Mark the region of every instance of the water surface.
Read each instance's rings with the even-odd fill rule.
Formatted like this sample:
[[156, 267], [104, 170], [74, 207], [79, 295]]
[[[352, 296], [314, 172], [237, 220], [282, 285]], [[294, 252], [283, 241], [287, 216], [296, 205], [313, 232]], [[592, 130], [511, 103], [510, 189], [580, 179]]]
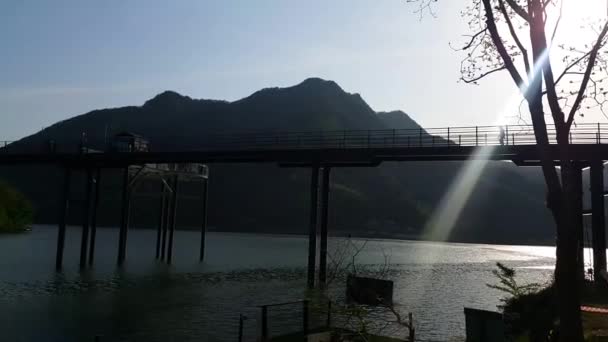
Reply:
[[[17, 235], [0, 235], [0, 326], [5, 341], [92, 341], [95, 335], [103, 335], [102, 341], [236, 341], [239, 313], [246, 313], [250, 318], [245, 333], [254, 336], [258, 327], [255, 318], [258, 313], [257, 305], [303, 298], [306, 279], [307, 237], [226, 233], [208, 233], [206, 262], [198, 263], [199, 233], [191, 231], [176, 231], [173, 266], [167, 266], [154, 260], [156, 231], [142, 229], [129, 231], [127, 262], [121, 270], [116, 268], [118, 230], [108, 228], [98, 228], [95, 264], [91, 271], [78, 272], [80, 232], [77, 228], [68, 228], [63, 273], [53, 272], [57, 231], [54, 227], [36, 226], [32, 233]], [[496, 281], [491, 273], [497, 261], [516, 268], [521, 282], [546, 282], [551, 278], [554, 249], [549, 247], [480, 245], [388, 240], [370, 240], [357, 259], [357, 264], [370, 267], [381, 266], [389, 259], [395, 286], [395, 300], [401, 312], [413, 312], [420, 340], [447, 341], [456, 336], [464, 336], [464, 306], [495, 311], [502, 294], [485, 286]], [[344, 240], [332, 239], [329, 247], [343, 246]]]

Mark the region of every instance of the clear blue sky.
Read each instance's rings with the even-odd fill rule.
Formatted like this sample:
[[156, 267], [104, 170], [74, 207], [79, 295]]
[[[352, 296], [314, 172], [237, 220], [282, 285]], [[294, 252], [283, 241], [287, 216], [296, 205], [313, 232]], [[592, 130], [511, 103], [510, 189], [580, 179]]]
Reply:
[[491, 124], [505, 101], [503, 93], [515, 91], [507, 75], [499, 75], [479, 86], [457, 84], [460, 55], [449, 48], [448, 43], [462, 42], [461, 34], [468, 32], [458, 14], [467, 0], [448, 0], [438, 6], [438, 19], [426, 18], [421, 21], [404, 0], [315, 0], [307, 1], [233, 0], [219, 1], [185, 0], [180, 1], [132, 0], [94, 1], [70, 0], [37, 1], [23, 0], [1, 0], [0, 5], [0, 139], [16, 139], [63, 119], [95, 109], [140, 104], [163, 90], [170, 89], [195, 98], [239, 99], [263, 87], [292, 85], [313, 76], [334, 80], [349, 92], [358, 92], [376, 110], [402, 109], [425, 126]]

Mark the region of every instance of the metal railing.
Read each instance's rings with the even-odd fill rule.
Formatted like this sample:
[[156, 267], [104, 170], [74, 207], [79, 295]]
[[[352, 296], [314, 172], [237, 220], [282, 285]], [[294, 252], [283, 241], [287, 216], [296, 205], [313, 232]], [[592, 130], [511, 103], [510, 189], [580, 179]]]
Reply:
[[[244, 150], [312, 149], [352, 149], [445, 147], [507, 146], [536, 145], [536, 139], [532, 125], [505, 125], [503, 126], [481, 126], [434, 128], [365, 130], [347, 130], [292, 132], [276, 132], [224, 133], [201, 137], [205, 142], [198, 146], [189, 146], [179, 151]], [[571, 144], [608, 144], [608, 123], [584, 123], [572, 127], [568, 139]], [[78, 149], [73, 146], [58, 146], [53, 139], [48, 144], [39, 148], [36, 152], [47, 153], [55, 151], [79, 151], [79, 153], [87, 153], [88, 149]], [[173, 146], [180, 146], [180, 142], [192, 141], [194, 137], [172, 136], [154, 136], [155, 139], [171, 142]], [[557, 133], [553, 125], [549, 125], [547, 131], [550, 144], [557, 144]], [[0, 152], [11, 152], [10, 147], [10, 141], [0, 142]]]
[[[331, 324], [331, 301], [315, 302], [307, 300], [296, 301], [268, 304], [257, 307], [258, 312], [251, 316], [239, 315], [238, 341], [245, 341], [254, 339], [257, 341], [267, 341], [280, 336], [298, 336], [302, 337], [308, 333], [322, 329], [327, 329]], [[258, 327], [251, 332], [251, 325], [248, 332], [246, 322], [252, 320], [257, 323]]]
[[[532, 145], [536, 144], [536, 139], [532, 125], [507, 125], [503, 126], [487, 126], [405, 129], [367, 130], [357, 130], [302, 132], [249, 133], [243, 134], [221, 134], [210, 137], [212, 143], [209, 147], [216, 149], [274, 149], [278, 148], [327, 149], [374, 148], [404, 148], [478, 146], [497, 146]], [[608, 124], [581, 124], [572, 127], [568, 140], [572, 144], [599, 144], [608, 143]], [[550, 144], [557, 144], [557, 131], [551, 126], [547, 131]]]

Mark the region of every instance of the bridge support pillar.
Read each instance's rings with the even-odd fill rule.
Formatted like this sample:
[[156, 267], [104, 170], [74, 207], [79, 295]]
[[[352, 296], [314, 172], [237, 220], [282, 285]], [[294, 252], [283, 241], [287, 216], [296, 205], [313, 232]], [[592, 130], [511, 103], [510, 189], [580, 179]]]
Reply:
[[313, 289], [315, 284], [316, 262], [317, 233], [318, 213], [318, 200], [319, 178], [319, 165], [314, 165], [311, 169], [310, 198], [309, 209], [310, 207], [309, 234], [308, 259], [308, 288]]
[[64, 176], [62, 193], [62, 197], [60, 209], [58, 233], [56, 256], [56, 270], [59, 271], [62, 269], [63, 256], [64, 252], [65, 240], [66, 227], [67, 223], [67, 218], [69, 210], [69, 198], [71, 179], [71, 169], [66, 165], [64, 172]]
[[126, 257], [126, 253], [127, 239], [130, 216], [131, 194], [130, 183], [129, 168], [128, 166], [124, 169], [123, 178], [121, 218], [119, 236], [119, 243], [118, 258], [117, 262], [119, 266], [122, 266]]
[[201, 235], [200, 247], [199, 262], [204, 261], [205, 255], [206, 240], [207, 222], [208, 199], [208, 195], [209, 179], [207, 174], [207, 177], [203, 179], [203, 187], [201, 196], [202, 198], [202, 202]]
[[94, 193], [92, 209], [91, 220], [91, 230], [89, 252], [89, 265], [92, 266], [94, 262], [94, 258], [96, 238], [97, 220], [97, 215], [99, 203], [100, 195], [101, 169], [97, 168], [94, 179]]
[[604, 190], [603, 161], [599, 160], [591, 161], [590, 174], [592, 209], [592, 235], [593, 257], [593, 266], [594, 278], [599, 282], [601, 272], [606, 270], [606, 245], [605, 222]]
[[576, 204], [576, 210], [575, 215], [576, 219], [574, 228], [578, 232], [577, 236], [578, 240], [578, 258], [577, 271], [581, 281], [585, 279], [584, 247], [584, 232], [583, 209], [583, 196], [582, 173], [582, 167], [584, 166], [576, 162], [573, 168], [572, 180], [575, 191], [576, 197], [572, 199]]
[[319, 288], [325, 288], [327, 279], [326, 280], [327, 264], [327, 253], [328, 225], [329, 196], [330, 186], [330, 174], [331, 168], [324, 165], [322, 173], [322, 185], [321, 208], [320, 250], [319, 281]]
[[179, 176], [175, 174], [173, 184], [173, 194], [172, 194], [170, 210], [171, 211], [170, 220], [169, 225], [170, 223], [169, 232], [168, 244], [167, 255], [167, 263], [171, 264], [172, 260], [173, 246], [174, 234], [176, 222], [177, 206], [178, 202], [179, 180]]
[[87, 167], [85, 171], [85, 194], [83, 210], [82, 225], [81, 245], [80, 254], [80, 262], [79, 264], [81, 269], [85, 268], [87, 264], [87, 259], [88, 253], [87, 253], [89, 241], [89, 228], [91, 220], [91, 199], [93, 183], [93, 177], [92, 170]]
[[[159, 214], [157, 231], [156, 242], [156, 247], [155, 256], [157, 260], [161, 257], [161, 241], [163, 230], [165, 223], [166, 201], [166, 197], [165, 195], [166, 191], [164, 182], [161, 178], [160, 200], [159, 207]], [[163, 255], [164, 258], [164, 252]]]
[[170, 179], [168, 184], [165, 184], [167, 192], [166, 193], [164, 211], [164, 218], [162, 227], [161, 246], [161, 253], [160, 260], [165, 261], [166, 259], [167, 240], [167, 236], [169, 225], [170, 217], [171, 201], [173, 194], [173, 189], [171, 188]]

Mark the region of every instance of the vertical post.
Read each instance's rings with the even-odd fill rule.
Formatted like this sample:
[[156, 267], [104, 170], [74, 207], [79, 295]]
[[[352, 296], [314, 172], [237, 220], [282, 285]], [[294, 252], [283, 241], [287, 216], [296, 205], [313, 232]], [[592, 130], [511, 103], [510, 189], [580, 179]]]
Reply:
[[207, 222], [208, 198], [208, 194], [209, 180], [207, 174], [207, 178], [204, 178], [202, 194], [201, 196], [203, 201], [202, 206], [202, 213], [201, 234], [200, 249], [199, 260], [200, 262], [204, 261], [205, 253], [206, 238]]
[[331, 316], [332, 304], [331, 300], [328, 300], [327, 308], [328, 312], [327, 310], [326, 328], [327, 326], [329, 328], [331, 325]]
[[603, 161], [599, 160], [591, 161], [590, 171], [592, 206], [592, 237], [593, 255], [594, 277], [597, 283], [600, 279], [600, 274], [602, 271], [606, 271], [606, 240], [605, 227], [604, 192], [603, 165]]
[[478, 126], [476, 126], [475, 129], [475, 146], [478, 146]]
[[511, 142], [512, 145], [515, 145], [515, 135], [516, 134], [512, 133], [512, 137]]
[[261, 339], [262, 341], [266, 341], [268, 337], [268, 329], [267, 310], [267, 306], [263, 306], [261, 307], [262, 315], [261, 319], [262, 323], [262, 334]]
[[449, 148], [450, 146], [450, 129], [448, 126], [447, 131], [447, 144]]
[[159, 207], [159, 214], [157, 231], [156, 242], [156, 250], [155, 256], [158, 260], [160, 257], [161, 238], [164, 225], [166, 208], [165, 187], [164, 183], [161, 178], [160, 200]]
[[96, 239], [97, 217], [100, 195], [101, 170], [97, 167], [94, 180], [95, 181], [94, 188], [94, 196], [92, 209], [91, 226], [91, 231], [89, 253], [89, 265], [92, 266], [94, 261], [94, 256]]
[[331, 168], [325, 165], [323, 168], [322, 190], [321, 207], [321, 228], [320, 254], [319, 277], [319, 286], [324, 289], [326, 285], [327, 252], [328, 226], [328, 210], [329, 202], [330, 180], [330, 172]]
[[92, 177], [92, 171], [88, 166], [85, 171], [85, 195], [83, 211], [82, 224], [81, 246], [80, 253], [80, 268], [83, 269], [87, 266], [87, 250], [89, 242], [89, 227], [91, 219], [90, 211], [91, 207], [91, 198], [93, 182]]
[[413, 316], [411, 312], [409, 313], [408, 314], [408, 322], [409, 328], [408, 326], [409, 334], [409, 340], [410, 342], [414, 342], [415, 340], [415, 330], [413, 320]]
[[167, 233], [169, 225], [171, 210], [172, 199], [173, 193], [173, 189], [169, 189], [168, 193], [169, 197], [165, 199], [164, 214], [164, 219], [162, 228], [161, 247], [161, 255], [160, 259], [164, 261], [166, 257]]
[[458, 138], [458, 145], [461, 146], [461, 135], [459, 135]]
[[318, 219], [317, 215], [318, 209], [318, 198], [319, 176], [319, 167], [318, 164], [311, 168], [310, 199], [309, 207], [310, 212], [309, 217], [310, 217], [309, 224], [309, 235], [308, 258], [308, 288], [314, 288], [316, 263], [317, 225]]
[[572, 179], [576, 197], [572, 199], [576, 204], [576, 219], [574, 228], [577, 232], [577, 236], [579, 241], [578, 246], [578, 275], [581, 281], [584, 281], [585, 277], [584, 248], [584, 234], [583, 211], [583, 197], [582, 174], [582, 165], [575, 163], [573, 170]]
[[243, 314], [239, 314], [239, 325], [238, 338], [238, 342], [242, 342], [243, 336], [244, 321], [244, 317]]
[[506, 145], [509, 145], [509, 127], [510, 126], [506, 125], [505, 133], [506, 141]]
[[179, 182], [179, 176], [175, 174], [174, 178], [173, 193], [171, 209], [172, 214], [171, 215], [170, 225], [169, 230], [169, 234], [167, 254], [167, 264], [171, 264], [172, 260], [173, 244], [175, 227], [176, 223], [177, 207], [178, 200]]
[[123, 265], [126, 255], [126, 244], [128, 231], [130, 211], [131, 191], [129, 183], [130, 179], [129, 172], [129, 168], [130, 167], [126, 166], [123, 172], [123, 183], [121, 207], [121, 218], [119, 236], [119, 243], [118, 258], [117, 262], [119, 266]]
[[597, 143], [600, 144], [601, 144], [601, 135], [600, 124], [598, 121], [597, 126]]
[[66, 165], [64, 172], [64, 178], [62, 194], [62, 199], [59, 218], [58, 237], [57, 241], [56, 262], [56, 269], [57, 271], [61, 270], [64, 251], [65, 241], [65, 234], [66, 230], [67, 218], [69, 210], [69, 198], [71, 178], [71, 169]]
[[309, 301], [307, 299], [302, 302], [303, 306], [302, 311], [303, 309], [303, 332], [305, 336], [308, 333], [309, 329]]

